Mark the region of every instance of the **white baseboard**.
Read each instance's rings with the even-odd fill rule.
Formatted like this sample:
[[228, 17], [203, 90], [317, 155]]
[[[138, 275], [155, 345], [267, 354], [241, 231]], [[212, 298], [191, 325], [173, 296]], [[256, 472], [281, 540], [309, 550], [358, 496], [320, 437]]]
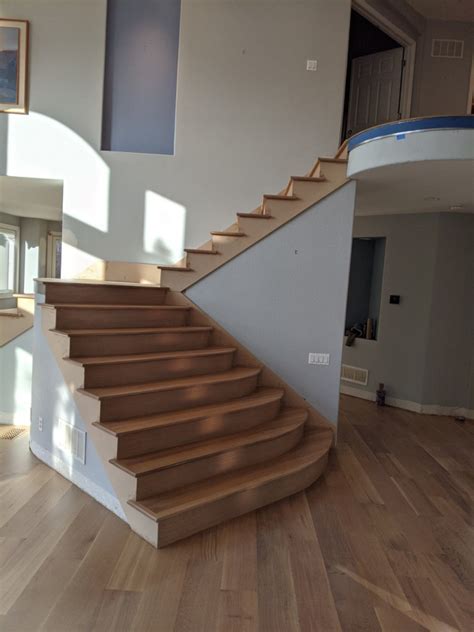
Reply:
[[76, 470], [70, 471], [70, 465], [61, 460], [58, 456], [53, 454], [32, 440], [30, 440], [30, 449], [37, 458], [60, 474], [65, 478], [74, 484], [120, 518], [128, 523], [126, 516], [118, 499], [83, 475]]
[[423, 404], [421, 407], [421, 413], [430, 415], [453, 416], [459, 416], [474, 420], [474, 409], [470, 409], [458, 407], [451, 407], [436, 405], [427, 405]]
[[[460, 407], [450, 407], [433, 404], [424, 404], [402, 399], [387, 397], [386, 400], [387, 405], [407, 410], [413, 412], [429, 415], [450, 416], [461, 416], [467, 419], [474, 419], [474, 410]], [[340, 393], [370, 401], [376, 401], [376, 394], [372, 392], [341, 384], [340, 389]]]
[[371, 401], [375, 401], [376, 398], [374, 393], [361, 389], [343, 384], [340, 384], [340, 392], [347, 395]]

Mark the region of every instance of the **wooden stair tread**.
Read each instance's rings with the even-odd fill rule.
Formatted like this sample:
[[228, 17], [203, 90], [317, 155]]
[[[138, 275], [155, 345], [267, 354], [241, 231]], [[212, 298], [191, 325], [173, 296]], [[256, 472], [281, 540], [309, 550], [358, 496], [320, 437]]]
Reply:
[[260, 443], [283, 435], [299, 427], [305, 423], [307, 416], [306, 409], [289, 408], [283, 410], [277, 418], [266, 422], [249, 430], [226, 436], [168, 449], [136, 457], [118, 460], [113, 458], [110, 462], [119, 467], [131, 475], [137, 477], [192, 461], [216, 455], [235, 449]]
[[184, 251], [189, 254], [195, 254], [212, 255], [216, 255], [220, 254], [219, 251], [215, 250], [204, 249], [196, 248], [185, 248]]
[[246, 233], [242, 232], [226, 231], [211, 231], [210, 235], [219, 236], [242, 237], [246, 237]]
[[323, 157], [320, 157], [317, 159], [321, 162], [335, 163], [342, 164], [347, 164], [349, 159], [345, 158]]
[[103, 422], [93, 422], [95, 426], [116, 436], [123, 436], [143, 431], [197, 420], [212, 416], [249, 409], [281, 399], [284, 393], [284, 389], [270, 388], [260, 388], [250, 395], [216, 404], [199, 406], [186, 409], [127, 420]]
[[161, 270], [168, 271], [189, 272], [195, 272], [192, 268], [184, 266], [175, 266], [160, 265], [156, 266]]
[[206, 357], [230, 353], [235, 351], [236, 347], [207, 347], [200, 349], [186, 350], [136, 354], [101, 356], [82, 357], [64, 358], [70, 362], [85, 366], [91, 366], [113, 364], [121, 364], [148, 361], [191, 358], [198, 357]]
[[290, 180], [305, 182], [326, 182], [327, 178], [324, 176], [291, 176]]
[[270, 215], [271, 214], [255, 213], [243, 213], [239, 212], [238, 214], [237, 212], [237, 216], [242, 218], [257, 219], [274, 219], [274, 216]]
[[176, 327], [173, 326], [169, 327], [150, 327], [118, 328], [96, 329], [50, 329], [51, 332], [63, 335], [72, 336], [109, 335], [135, 335], [148, 334], [171, 333], [187, 333], [212, 331], [213, 327], [211, 326], [186, 326]]
[[237, 493], [254, 489], [268, 482], [273, 481], [299, 471], [309, 465], [318, 461], [326, 455], [332, 444], [333, 433], [331, 429], [307, 429], [300, 443], [293, 449], [269, 461], [193, 484], [181, 489], [150, 497], [140, 501], [128, 500], [129, 504], [156, 521]]
[[294, 195], [276, 194], [264, 194], [263, 199], [274, 200], [294, 201], [299, 199], [298, 197]]
[[218, 385], [218, 384], [256, 376], [261, 372], [261, 368], [235, 367], [230, 370], [218, 373], [208, 374], [140, 384], [127, 385], [85, 389], [79, 389], [76, 391], [96, 399], [101, 400], [116, 397], [132, 395], [136, 395], [153, 392], [160, 392], [195, 386]]
[[132, 303], [124, 304], [89, 304], [57, 303], [53, 304], [47, 303], [43, 303], [42, 306], [50, 308], [56, 308], [76, 310], [87, 309], [119, 310], [147, 310], [170, 311], [188, 311], [192, 308], [187, 306], [164, 305], [158, 304], [154, 305], [146, 304], [136, 304]]
[[121, 281], [108, 281], [89, 279], [78, 280], [70, 279], [44, 278], [37, 278], [36, 281], [46, 284], [54, 284], [72, 286], [90, 286], [101, 287], [99, 286], [108, 287], [128, 287], [144, 289], [159, 289], [166, 291], [170, 288], [156, 284]]

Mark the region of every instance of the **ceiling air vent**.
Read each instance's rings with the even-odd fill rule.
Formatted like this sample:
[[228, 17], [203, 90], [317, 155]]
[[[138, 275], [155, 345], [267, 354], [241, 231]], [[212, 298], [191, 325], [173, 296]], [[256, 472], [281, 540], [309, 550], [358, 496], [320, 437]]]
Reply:
[[464, 46], [464, 40], [438, 39], [433, 39], [432, 42], [431, 56], [440, 58], [461, 59], [463, 58]]
[[347, 382], [353, 383], [366, 386], [368, 383], [368, 370], [361, 368], [343, 364], [342, 367], [341, 379]]
[[63, 452], [70, 455], [78, 461], [85, 464], [86, 454], [86, 433], [72, 425], [61, 419], [59, 419], [54, 432], [54, 442], [56, 447], [57, 447]]

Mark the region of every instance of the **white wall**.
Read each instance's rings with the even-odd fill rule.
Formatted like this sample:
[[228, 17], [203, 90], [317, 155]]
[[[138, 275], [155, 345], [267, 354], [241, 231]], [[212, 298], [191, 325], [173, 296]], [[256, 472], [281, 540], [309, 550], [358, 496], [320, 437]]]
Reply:
[[[464, 115], [468, 113], [468, 95], [470, 91], [470, 81], [473, 52], [474, 24], [468, 23], [434, 20], [427, 20], [425, 28], [417, 43], [416, 67], [412, 106], [412, 116], [449, 115]], [[464, 40], [464, 55], [462, 59], [447, 59], [431, 57], [432, 38]]]
[[[355, 193], [355, 182], [351, 182], [320, 202], [187, 290], [187, 296], [221, 325], [308, 401], [333, 424], [337, 425], [342, 344], [348, 281]], [[308, 365], [308, 352], [330, 353], [330, 366]]]
[[[74, 459], [70, 454], [63, 452], [57, 434], [58, 421], [62, 420], [84, 431], [88, 430], [75, 404], [69, 387], [66, 383], [41, 327], [42, 308], [38, 307], [35, 311], [35, 327], [29, 332], [34, 332], [34, 352], [31, 426], [30, 431], [30, 446], [34, 454], [121, 517], [125, 517], [92, 441], [86, 437], [86, 460], [84, 464]], [[36, 294], [37, 303], [44, 302], [44, 296]], [[40, 430], [39, 421], [41, 417], [42, 429]]]
[[[178, 259], [183, 244], [194, 247], [207, 239], [209, 229], [224, 227], [233, 221], [235, 211], [253, 209], [263, 193], [279, 191], [291, 173], [304, 173], [317, 155], [331, 154], [337, 149], [342, 113], [350, 5], [350, 0], [257, 1], [183, 0], [180, 38], [175, 156], [143, 155], [100, 151], [105, 30], [105, 0], [0, 0], [0, 16], [31, 20], [30, 116], [3, 116], [0, 122], [0, 139], [8, 119], [7, 174], [64, 180], [64, 238], [69, 245], [64, 254], [66, 277], [86, 267], [94, 258], [157, 262]], [[316, 74], [305, 70], [307, 58], [319, 60]]]
[[32, 381], [33, 330], [29, 329], [0, 348], [0, 423], [30, 425], [30, 416]]
[[[343, 363], [369, 370], [369, 381], [366, 387], [357, 385], [358, 390], [373, 395], [379, 382], [385, 382], [388, 397], [427, 406], [434, 405], [455, 408], [472, 408], [472, 376], [469, 384], [474, 344], [473, 316], [474, 302], [473, 270], [474, 214], [426, 213], [422, 214], [355, 217], [354, 237], [386, 237], [381, 305], [376, 340], [357, 339], [352, 347], [344, 347]], [[399, 305], [389, 303], [389, 294], [398, 294], [402, 297]], [[344, 382], [345, 386], [354, 387]]]
[[439, 217], [435, 265], [434, 269], [428, 335], [427, 334], [422, 403], [467, 408], [473, 408], [474, 385], [471, 381], [471, 376], [474, 347], [474, 214], [442, 213]]
[[[468, 113], [467, 106], [473, 48], [474, 24], [466, 22], [427, 19], [404, 0], [358, 0], [358, 4], [369, 7], [380, 18], [386, 18], [392, 26], [409, 36], [416, 44], [416, 53], [413, 91], [411, 109], [411, 116], [450, 115], [462, 115]], [[460, 39], [465, 41], [464, 57], [460, 60], [431, 58], [431, 38], [452, 39]]]

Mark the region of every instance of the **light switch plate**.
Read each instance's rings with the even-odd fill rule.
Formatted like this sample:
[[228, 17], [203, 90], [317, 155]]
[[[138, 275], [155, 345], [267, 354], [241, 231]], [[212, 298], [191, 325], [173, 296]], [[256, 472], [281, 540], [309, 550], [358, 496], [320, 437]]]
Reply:
[[309, 71], [317, 71], [317, 64], [318, 64], [317, 60], [307, 60], [306, 70]]
[[329, 365], [330, 355], [331, 354], [325, 353], [309, 353], [308, 359], [308, 363], [310, 364], [317, 365]]

